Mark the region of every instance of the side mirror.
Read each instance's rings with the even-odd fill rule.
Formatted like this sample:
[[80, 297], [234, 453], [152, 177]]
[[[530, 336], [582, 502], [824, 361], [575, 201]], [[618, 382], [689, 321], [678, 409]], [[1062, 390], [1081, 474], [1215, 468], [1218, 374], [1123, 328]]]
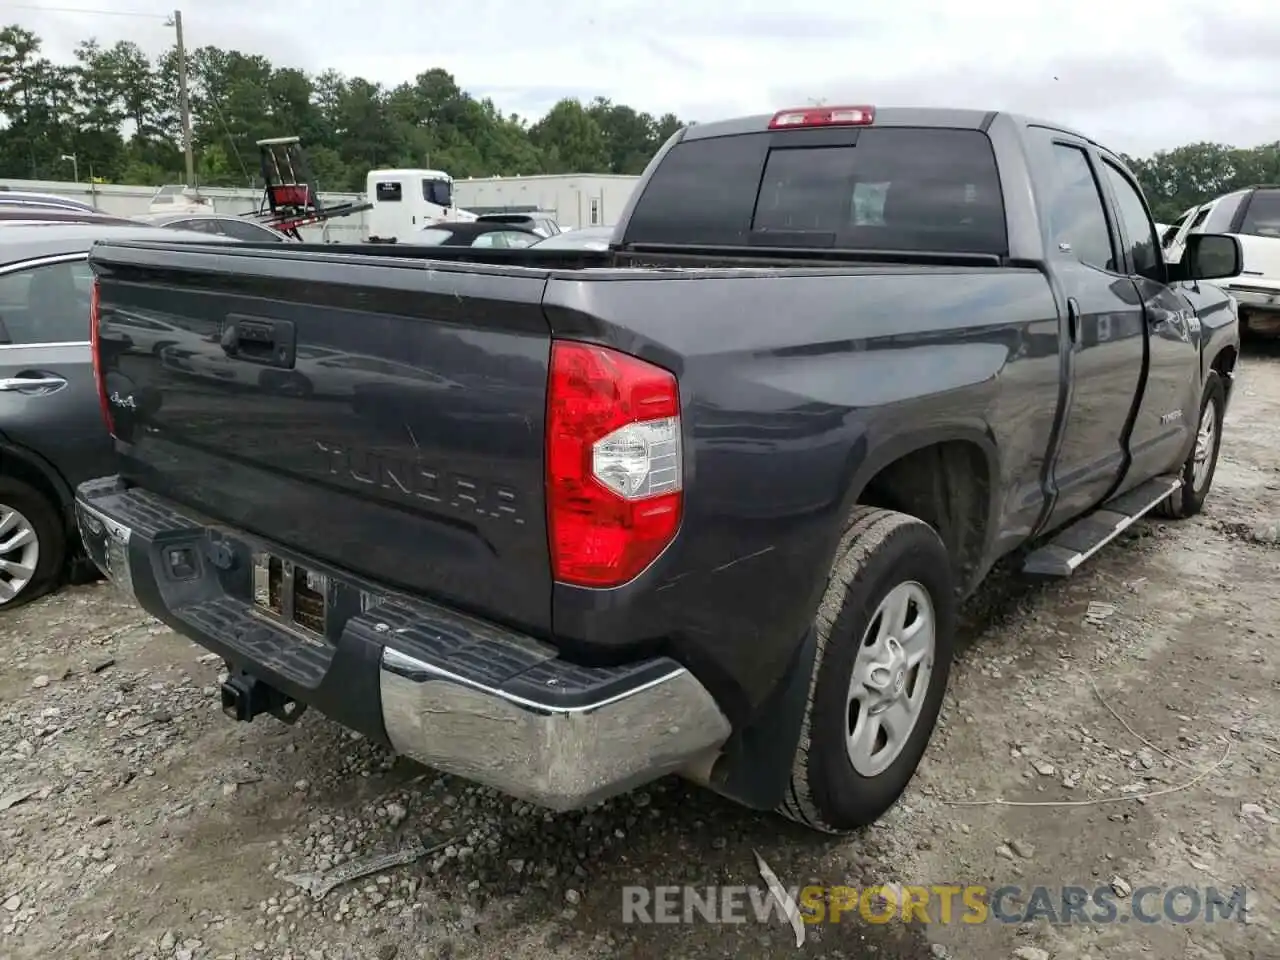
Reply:
[[1235, 236], [1215, 234], [1188, 234], [1181, 260], [1172, 270], [1177, 280], [1215, 280], [1237, 276], [1242, 270], [1242, 253], [1239, 241]]

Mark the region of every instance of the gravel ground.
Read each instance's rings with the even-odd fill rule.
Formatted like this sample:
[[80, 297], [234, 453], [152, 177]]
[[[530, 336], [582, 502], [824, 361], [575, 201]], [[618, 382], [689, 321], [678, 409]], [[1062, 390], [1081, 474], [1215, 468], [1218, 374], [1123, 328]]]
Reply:
[[[938, 735], [905, 800], [873, 829], [844, 840], [816, 837], [771, 816], [750, 813], [679, 781], [669, 780], [586, 812], [554, 816], [393, 757], [311, 712], [292, 728], [269, 719], [234, 725], [216, 709], [217, 662], [141, 613], [104, 584], [73, 588], [0, 619], [0, 956], [11, 958], [369, 958], [840, 957], [1071, 960], [1149, 957], [1213, 960], [1279, 957], [1280, 816], [1280, 358], [1249, 357], [1229, 420], [1214, 493], [1205, 515], [1187, 523], [1145, 523], [1068, 582], [1040, 586], [996, 575], [967, 609], [962, 649]], [[1248, 922], [1125, 924], [875, 924], [858, 921], [809, 928], [802, 954], [785, 924], [624, 926], [620, 890], [624, 884], [759, 884], [753, 850], [788, 884], [1019, 884], [1247, 886]], [[416, 845], [439, 846], [433, 854], [342, 885], [317, 900], [285, 878]]]

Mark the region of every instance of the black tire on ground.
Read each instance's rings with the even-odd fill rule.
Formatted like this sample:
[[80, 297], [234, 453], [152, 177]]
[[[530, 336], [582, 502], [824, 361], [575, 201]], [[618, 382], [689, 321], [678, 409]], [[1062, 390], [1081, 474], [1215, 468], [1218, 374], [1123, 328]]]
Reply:
[[[947, 550], [934, 529], [912, 516], [877, 508], [856, 507], [842, 537], [815, 621], [817, 640], [816, 662], [787, 796], [777, 812], [806, 826], [827, 833], [845, 833], [874, 822], [897, 801], [915, 773], [935, 727], [951, 665], [957, 603]], [[923, 588], [932, 604], [936, 635], [932, 672], [922, 708], [901, 752], [885, 770], [870, 778], [854, 770], [846, 745], [849, 729], [849, 689], [857, 654], [882, 601], [896, 586], [913, 582]]]
[[1181, 468], [1181, 486], [1156, 507], [1156, 514], [1169, 519], [1185, 519], [1200, 513], [1212, 485], [1220, 448], [1225, 402], [1225, 394], [1222, 382], [1217, 373], [1211, 371], [1207, 379], [1196, 425], [1197, 436], [1207, 411], [1212, 407], [1213, 435], [1207, 452], [1208, 460], [1208, 469], [1198, 489], [1194, 477], [1198, 440]]
[[278, 373], [274, 371], [263, 371], [259, 378], [259, 385], [261, 389], [277, 395], [306, 399], [310, 398], [314, 392], [310, 379], [303, 375], [292, 371], [283, 373]]
[[66, 583], [74, 585], [82, 585], [97, 582], [104, 579], [102, 572], [93, 562], [78, 549], [73, 555], [69, 556], [66, 568]]
[[0, 476], [0, 504], [16, 509], [30, 521], [41, 545], [35, 573], [24, 589], [10, 600], [0, 603], [0, 613], [19, 607], [43, 595], [58, 586], [65, 572], [67, 540], [64, 524], [57, 509], [43, 494], [24, 483], [10, 477]]

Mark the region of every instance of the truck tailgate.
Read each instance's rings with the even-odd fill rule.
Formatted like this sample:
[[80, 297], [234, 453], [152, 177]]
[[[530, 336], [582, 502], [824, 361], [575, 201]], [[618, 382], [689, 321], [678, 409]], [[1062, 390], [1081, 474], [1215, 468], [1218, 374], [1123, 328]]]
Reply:
[[544, 504], [544, 429], [550, 336], [540, 303], [546, 279], [539, 271], [374, 257], [355, 263], [319, 253], [117, 243], [97, 245], [91, 259], [99, 283], [100, 349], [123, 477], [206, 516], [367, 578], [474, 610], [540, 635], [550, 630], [551, 578]]

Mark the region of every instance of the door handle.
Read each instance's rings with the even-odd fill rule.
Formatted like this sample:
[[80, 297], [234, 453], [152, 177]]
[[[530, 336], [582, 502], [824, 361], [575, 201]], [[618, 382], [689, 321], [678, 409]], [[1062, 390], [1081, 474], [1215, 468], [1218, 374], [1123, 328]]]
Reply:
[[1068, 312], [1068, 330], [1071, 343], [1075, 346], [1079, 346], [1081, 339], [1081, 324], [1080, 313], [1078, 304], [1074, 298], [1069, 298], [1067, 302]]
[[15, 377], [0, 379], [0, 391], [17, 391], [44, 388], [57, 388], [65, 385], [66, 381], [59, 377], [46, 377], [36, 378]]

